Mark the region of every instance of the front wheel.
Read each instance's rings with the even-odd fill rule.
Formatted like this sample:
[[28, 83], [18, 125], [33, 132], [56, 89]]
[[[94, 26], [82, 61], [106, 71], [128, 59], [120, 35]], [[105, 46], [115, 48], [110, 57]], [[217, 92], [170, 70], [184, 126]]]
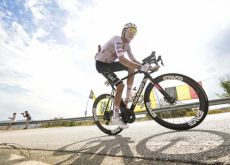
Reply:
[[[149, 115], [158, 123], [163, 126], [170, 129], [177, 130], [185, 130], [190, 129], [200, 124], [204, 119], [208, 112], [208, 99], [206, 94], [201, 85], [189, 77], [187, 76], [175, 73], [169, 73], [156, 77], [154, 83], [149, 83], [146, 89], [144, 98], [145, 104], [147, 110]], [[160, 91], [162, 89], [170, 96], [170, 100], [166, 99]]]
[[108, 94], [103, 94], [99, 96], [98, 96], [94, 102], [92, 112], [93, 116], [93, 120], [100, 130], [106, 134], [111, 135], [115, 135], [120, 133], [123, 129], [122, 129], [117, 126], [112, 124], [111, 117], [112, 119], [114, 104], [113, 106], [114, 98], [112, 95]]

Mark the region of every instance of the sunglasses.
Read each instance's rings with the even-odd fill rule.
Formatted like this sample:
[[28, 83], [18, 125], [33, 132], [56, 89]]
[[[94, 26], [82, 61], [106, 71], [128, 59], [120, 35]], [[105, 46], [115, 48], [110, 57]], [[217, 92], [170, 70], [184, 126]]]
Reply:
[[137, 31], [135, 28], [129, 28], [128, 30], [134, 35], [136, 35]]

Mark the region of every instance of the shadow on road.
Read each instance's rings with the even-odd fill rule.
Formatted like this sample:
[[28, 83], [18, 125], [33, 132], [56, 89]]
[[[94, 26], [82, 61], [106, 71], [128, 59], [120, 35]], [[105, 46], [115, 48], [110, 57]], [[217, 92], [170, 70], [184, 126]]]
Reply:
[[[87, 142], [79, 149], [70, 151], [74, 154], [73, 154], [67, 159], [57, 164], [61, 164], [67, 162], [71, 160], [72, 164], [99, 164], [103, 161], [105, 156], [112, 155], [112, 156], [117, 155], [120, 151], [123, 155], [127, 156], [132, 157], [133, 155], [131, 150], [129, 146], [130, 143], [133, 143], [129, 137], [123, 137], [119, 135], [115, 136], [104, 136], [104, 140], [103, 137], [97, 137], [97, 138]], [[71, 146], [69, 145], [66, 146], [61, 148], [56, 151], [53, 155], [59, 155], [68, 150], [63, 150], [64, 148], [66, 149]], [[100, 155], [100, 157], [96, 157], [96, 155]], [[74, 145], [78, 143], [77, 141]]]
[[[217, 159], [225, 156], [229, 154], [230, 150], [230, 135], [225, 133], [215, 131], [207, 130], [190, 130], [188, 131], [171, 131], [151, 136], [146, 138], [142, 140], [136, 145], [134, 145], [135, 149], [130, 147], [132, 143], [134, 143], [130, 137], [123, 137], [119, 135], [115, 136], [108, 136], [100, 137], [93, 139], [85, 141], [84, 142], [79, 149], [76, 150], [72, 149], [77, 146], [72, 146], [79, 142], [67, 145], [55, 151], [53, 155], [57, 156], [58, 155], [63, 154], [63, 152], [71, 152], [72, 154], [67, 159], [60, 162], [57, 164], [67, 164], [67, 162], [72, 162], [72, 164], [101, 164], [106, 156], [110, 156], [119, 158], [123, 159], [123, 164], [131, 164], [127, 159], [132, 159], [132, 163], [137, 165], [146, 163], [146, 161], [150, 161], [171, 162], [171, 163], [176, 162], [194, 164], [218, 163]], [[205, 139], [200, 135], [207, 134]]]
[[[230, 135], [226, 133], [208, 130], [191, 130], [187, 131], [180, 131], [182, 132], [175, 131], [167, 132], [149, 137], [145, 138], [136, 145], [136, 149], [139, 154], [144, 156], [144, 157], [153, 159], [158, 160], [162, 160], [175, 161], [193, 163], [208, 163], [206, 162], [213, 163], [211, 162], [218, 164], [217, 159], [229, 155], [230, 151]], [[160, 139], [166, 135], [166, 137], [172, 137], [168, 141], [169, 143], [166, 142], [165, 145], [155, 149], [154, 151], [151, 147], [147, 147], [148, 142], [156, 139]], [[207, 134], [206, 139], [198, 137], [203, 134]], [[175, 146], [173, 151], [170, 151], [171, 146]], [[175, 150], [178, 146], [180, 150]], [[179, 137], [181, 133], [182, 137]], [[186, 142], [190, 144], [188, 146]]]
[[[22, 156], [15, 159], [11, 159], [11, 152], [6, 153], [0, 155], [0, 164], [14, 164], [23, 162], [27, 162], [32, 159], [49, 163], [48, 157], [53, 159], [51, 164], [63, 165], [64, 164], [104, 164], [111, 160], [111, 164], [118, 160], [123, 164], [130, 164], [134, 165], [151, 164], [175, 164], [175, 162], [181, 164], [226, 164], [230, 159], [230, 135], [226, 133], [209, 130], [193, 130], [185, 131], [171, 131], [150, 136], [140, 140], [132, 139], [132, 137], [125, 137], [120, 135], [114, 136], [100, 136], [75, 142], [61, 147], [55, 151], [51, 150], [34, 149], [29, 149], [14, 143], [0, 143], [0, 151], [9, 150], [17, 151], [17, 156]], [[45, 151], [50, 153], [45, 160], [35, 159], [34, 154]]]

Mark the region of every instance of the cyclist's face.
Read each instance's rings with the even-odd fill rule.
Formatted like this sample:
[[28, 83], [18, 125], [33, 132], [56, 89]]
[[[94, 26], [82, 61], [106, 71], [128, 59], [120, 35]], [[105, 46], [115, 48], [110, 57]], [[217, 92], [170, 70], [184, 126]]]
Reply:
[[136, 30], [132, 28], [130, 28], [125, 31], [125, 36], [126, 42], [130, 43], [132, 39], [133, 39], [136, 34]]

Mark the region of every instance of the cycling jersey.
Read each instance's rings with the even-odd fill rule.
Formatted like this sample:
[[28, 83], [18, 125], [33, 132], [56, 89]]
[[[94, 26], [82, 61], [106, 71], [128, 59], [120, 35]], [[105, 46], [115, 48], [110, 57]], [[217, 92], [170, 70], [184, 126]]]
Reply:
[[97, 53], [96, 58], [97, 61], [99, 61], [107, 63], [111, 63], [115, 61], [119, 57], [124, 55], [124, 52], [128, 52], [127, 53], [130, 59], [134, 61], [136, 59], [133, 56], [129, 43], [122, 43], [122, 40], [120, 36], [114, 36], [102, 47], [101, 51]]

